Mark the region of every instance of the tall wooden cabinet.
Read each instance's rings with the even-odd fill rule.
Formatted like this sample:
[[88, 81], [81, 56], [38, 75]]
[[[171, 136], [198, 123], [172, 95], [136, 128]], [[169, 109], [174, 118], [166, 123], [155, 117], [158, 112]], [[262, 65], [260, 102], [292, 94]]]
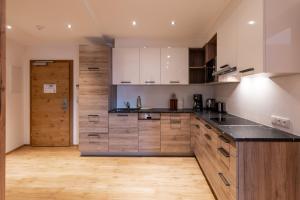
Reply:
[[108, 152], [108, 126], [109, 92], [109, 78], [111, 62], [111, 48], [105, 46], [95, 45], [80, 45], [79, 50], [79, 60], [80, 68], [79, 77], [79, 125], [80, 143], [79, 147], [82, 154], [89, 153]]

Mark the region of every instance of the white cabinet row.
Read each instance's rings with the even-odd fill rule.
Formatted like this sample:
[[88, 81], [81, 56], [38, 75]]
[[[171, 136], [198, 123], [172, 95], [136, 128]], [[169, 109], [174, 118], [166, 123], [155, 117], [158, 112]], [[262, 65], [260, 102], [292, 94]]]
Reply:
[[188, 48], [113, 48], [113, 85], [142, 84], [151, 84], [149, 85], [162, 84], [164, 85], [169, 84], [188, 84]]
[[217, 31], [218, 40], [217, 53], [217, 59], [218, 71], [222, 65], [237, 66], [238, 75], [241, 76], [252, 74], [265, 73], [279, 74], [290, 73], [300, 73], [299, 60], [296, 55], [300, 50], [300, 25], [298, 21], [300, 15], [295, 7], [299, 4], [300, 0], [288, 0], [284, 1], [280, 0], [239, 0], [235, 7], [231, 10], [229, 15], [223, 19], [225, 19]]

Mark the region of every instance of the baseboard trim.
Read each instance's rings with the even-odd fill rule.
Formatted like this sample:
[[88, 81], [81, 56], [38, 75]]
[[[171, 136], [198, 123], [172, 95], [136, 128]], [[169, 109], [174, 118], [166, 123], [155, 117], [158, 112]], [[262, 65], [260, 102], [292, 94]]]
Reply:
[[6, 153], [5, 155], [8, 155], [24, 147], [24, 146], [28, 146], [24, 144]]

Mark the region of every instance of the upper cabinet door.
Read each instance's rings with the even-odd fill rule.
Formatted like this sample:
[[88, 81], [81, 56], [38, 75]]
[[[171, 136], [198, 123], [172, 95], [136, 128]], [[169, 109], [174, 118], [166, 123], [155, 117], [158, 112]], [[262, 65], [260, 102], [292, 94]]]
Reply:
[[188, 84], [188, 48], [165, 48], [161, 49], [161, 83], [164, 84]]
[[161, 56], [161, 52], [160, 48], [144, 48], [140, 49], [140, 84], [160, 84], [161, 82]]
[[274, 73], [299, 73], [300, 71], [299, 63], [300, 41], [300, 14], [299, 10], [300, 6], [300, 0], [265, 0], [265, 32], [266, 52], [265, 67], [267, 72]]
[[113, 51], [113, 84], [139, 84], [139, 75], [140, 55], [139, 48], [114, 48]]
[[228, 65], [232, 67], [237, 66], [237, 14], [237, 10], [234, 10], [224, 21], [220, 27], [218, 28], [217, 35], [217, 70], [220, 70], [220, 67], [225, 66], [223, 65]]
[[237, 62], [239, 71], [241, 75], [246, 75], [263, 72], [264, 45], [263, 30], [264, 26], [263, 15], [263, 2], [265, 1], [259, 0], [241, 0], [238, 10], [238, 35]]

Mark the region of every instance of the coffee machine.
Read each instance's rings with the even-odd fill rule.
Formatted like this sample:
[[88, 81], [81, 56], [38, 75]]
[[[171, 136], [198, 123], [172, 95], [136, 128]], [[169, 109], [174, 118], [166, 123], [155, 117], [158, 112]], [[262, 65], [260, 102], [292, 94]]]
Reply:
[[203, 109], [203, 99], [202, 94], [194, 94], [193, 97], [194, 102], [193, 105], [193, 110], [198, 111], [202, 111]]

